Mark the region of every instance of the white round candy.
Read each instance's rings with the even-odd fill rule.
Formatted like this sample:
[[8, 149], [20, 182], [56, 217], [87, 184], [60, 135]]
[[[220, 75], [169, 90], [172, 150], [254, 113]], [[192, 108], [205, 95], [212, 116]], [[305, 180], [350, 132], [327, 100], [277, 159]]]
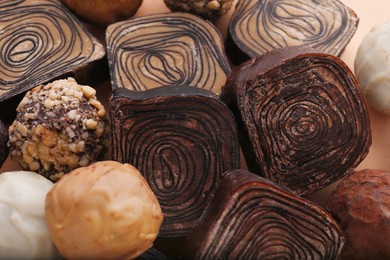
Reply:
[[361, 89], [367, 100], [375, 110], [390, 115], [390, 21], [385, 23], [377, 25], [371, 29], [371, 31], [365, 36], [360, 45], [357, 52], [354, 65], [356, 77]]
[[50, 237], [49, 231], [45, 219], [45, 198], [47, 193], [53, 186], [52, 182], [37, 173], [24, 171], [7, 172], [0, 174], [0, 259], [52, 259], [59, 255]]

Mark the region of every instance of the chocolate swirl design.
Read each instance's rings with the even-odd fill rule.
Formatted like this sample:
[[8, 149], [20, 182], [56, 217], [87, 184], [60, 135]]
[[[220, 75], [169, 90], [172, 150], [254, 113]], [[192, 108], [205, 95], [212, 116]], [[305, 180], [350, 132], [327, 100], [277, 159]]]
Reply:
[[232, 39], [237, 46], [246, 54], [250, 57], [256, 57], [269, 51], [277, 48], [289, 46], [305, 45], [310, 46], [320, 51], [338, 56], [343, 50], [355, 33], [359, 20], [354, 12], [340, 1], [336, 0], [325, 1], [299, 0], [292, 1], [286, 0], [240, 0], [237, 5], [229, 26], [229, 32]]
[[344, 239], [341, 231], [336, 222], [326, 211], [306, 200], [298, 197], [278, 187], [271, 182], [258, 176], [242, 170], [236, 170], [227, 173], [219, 183], [213, 198], [208, 206], [200, 222], [196, 225], [186, 241], [186, 246], [184, 251], [185, 259], [336, 259], [344, 243]]
[[59, 1], [39, 0], [12, 1], [7, 0], [0, 2], [0, 101], [8, 98], [43, 83], [47, 82], [66, 73], [71, 72], [103, 57], [105, 52], [103, 47]]
[[126, 88], [133, 90], [140, 91], [166, 85], [185, 85], [210, 90], [219, 94], [226, 80], [226, 75], [230, 70], [224, 51], [224, 47], [221, 35], [211, 23], [191, 14], [183, 13], [164, 14], [152, 15], [129, 20], [109, 26], [106, 36], [110, 70], [113, 88]]
[[213, 93], [193, 87], [179, 86], [167, 86], [139, 92], [121, 88], [115, 90], [110, 100], [110, 114], [112, 125], [112, 159], [132, 164], [142, 173], [159, 200], [164, 215], [164, 219], [160, 232], [160, 237], [176, 237], [185, 236], [202, 213], [208, 198], [216, 183], [225, 171], [239, 167], [239, 148], [237, 130], [232, 113]]
[[330, 55], [318, 53], [311, 49], [300, 47], [287, 47], [267, 54], [260, 58], [251, 61], [233, 71], [229, 78], [226, 92], [222, 96], [237, 112], [237, 116], [241, 117], [245, 130], [243, 144], [250, 148], [245, 149], [252, 170], [273, 181], [292, 190], [301, 195], [307, 194], [317, 190], [349, 174], [365, 157], [371, 144], [371, 134], [368, 114], [357, 85], [356, 79], [346, 65], [338, 58]]

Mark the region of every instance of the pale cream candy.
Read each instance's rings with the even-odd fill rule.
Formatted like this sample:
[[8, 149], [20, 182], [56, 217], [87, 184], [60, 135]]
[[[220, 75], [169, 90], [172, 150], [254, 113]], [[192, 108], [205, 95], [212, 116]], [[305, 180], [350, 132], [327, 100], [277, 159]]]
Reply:
[[56, 245], [61, 254], [67, 259], [133, 259], [151, 247], [158, 234], [163, 217], [159, 203], [143, 177], [132, 165], [110, 161], [96, 162], [89, 166], [76, 169], [62, 177], [48, 194], [46, 198], [46, 217], [51, 234]]
[[37, 173], [25, 171], [16, 172], [7, 172], [0, 174], [0, 259], [52, 259], [59, 256], [51, 239], [49, 231], [45, 221], [45, 198], [48, 191], [53, 187], [53, 183]]
[[371, 29], [371, 30], [364, 38], [359, 47], [356, 55], [354, 67], [357, 80], [366, 99], [371, 105], [374, 108], [378, 111], [390, 115], [390, 21], [385, 23], [377, 25]]

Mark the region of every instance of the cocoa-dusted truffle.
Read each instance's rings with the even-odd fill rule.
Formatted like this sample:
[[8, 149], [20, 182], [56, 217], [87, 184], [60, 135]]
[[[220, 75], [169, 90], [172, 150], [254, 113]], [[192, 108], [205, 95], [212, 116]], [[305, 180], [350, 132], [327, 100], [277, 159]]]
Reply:
[[234, 0], [164, 0], [167, 6], [173, 11], [189, 12], [207, 18], [215, 19], [224, 14], [232, 7]]
[[346, 245], [342, 255], [347, 259], [390, 259], [390, 197], [390, 172], [379, 170], [364, 170], [357, 171], [342, 180], [342, 181], [332, 193], [327, 203], [327, 208], [336, 218], [339, 222], [346, 236]]
[[80, 85], [72, 78], [58, 80], [43, 86], [36, 87], [27, 93], [17, 108], [17, 117], [9, 129], [9, 141], [12, 158], [19, 162], [22, 168], [37, 172], [52, 180], [56, 180], [69, 171], [80, 166], [86, 166], [97, 159], [107, 145], [105, 140], [108, 127], [105, 108], [96, 98], [96, 92], [92, 87]]
[[112, 161], [101, 161], [86, 167], [79, 168], [66, 175], [58, 181], [46, 196], [46, 218], [49, 229], [54, 242], [63, 257], [67, 259], [133, 259], [148, 250], [157, 236], [163, 218], [160, 206], [157, 199], [138, 170], [133, 166]]

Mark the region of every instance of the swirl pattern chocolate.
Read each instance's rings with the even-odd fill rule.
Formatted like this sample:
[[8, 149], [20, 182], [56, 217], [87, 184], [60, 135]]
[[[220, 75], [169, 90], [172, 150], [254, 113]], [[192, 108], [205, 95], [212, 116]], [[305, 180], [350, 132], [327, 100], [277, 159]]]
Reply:
[[0, 101], [8, 98], [52, 79], [73, 71], [103, 57], [105, 52], [103, 47], [59, 1], [35, 0], [13, 1], [6, 0], [0, 3], [0, 26], [1, 30], [0, 39]]
[[185, 236], [199, 217], [215, 184], [225, 171], [239, 167], [239, 148], [236, 124], [230, 110], [211, 92], [192, 87], [180, 86], [169, 86], [138, 92], [122, 89], [115, 90], [110, 100], [110, 105], [112, 128], [112, 156], [114, 160], [129, 163], [137, 167], [143, 175], [158, 198], [164, 214], [164, 221], [160, 230], [160, 237], [174, 237]]
[[338, 56], [348, 43], [356, 31], [359, 20], [354, 12], [340, 1], [336, 0], [328, 1], [296, 0], [297, 1], [278, 0], [274, 1], [266, 0], [247, 0], [243, 1], [239, 1], [230, 23], [229, 28], [230, 35], [237, 47], [250, 57], [255, 57], [277, 48], [289, 46], [305, 45], [310, 46], [320, 51]]
[[306, 200], [298, 197], [280, 188], [268, 180], [242, 170], [236, 170], [227, 173], [221, 180], [212, 199], [208, 205], [200, 222], [194, 227], [187, 240], [184, 251], [185, 259], [336, 259], [344, 243], [344, 239], [341, 231], [336, 222], [326, 211]]
[[230, 70], [228, 62], [225, 56], [222, 38], [220, 34], [212, 24], [196, 16], [185, 13], [170, 13], [145, 16], [109, 26], [106, 36], [109, 62], [113, 88], [126, 88], [139, 91], [166, 85], [185, 85], [210, 90], [218, 94], [226, 80], [226, 75]]
[[243, 142], [249, 149], [244, 149], [252, 170], [300, 194], [307, 194], [317, 190], [333, 182], [350, 173], [365, 157], [371, 144], [371, 134], [368, 114], [353, 74], [341, 60], [331, 55], [316, 52], [312, 49], [301, 47], [289, 47], [273, 51], [257, 59], [253, 59], [234, 70], [229, 77], [228, 83], [221, 97], [236, 111], [237, 117], [240, 117], [244, 125]]

